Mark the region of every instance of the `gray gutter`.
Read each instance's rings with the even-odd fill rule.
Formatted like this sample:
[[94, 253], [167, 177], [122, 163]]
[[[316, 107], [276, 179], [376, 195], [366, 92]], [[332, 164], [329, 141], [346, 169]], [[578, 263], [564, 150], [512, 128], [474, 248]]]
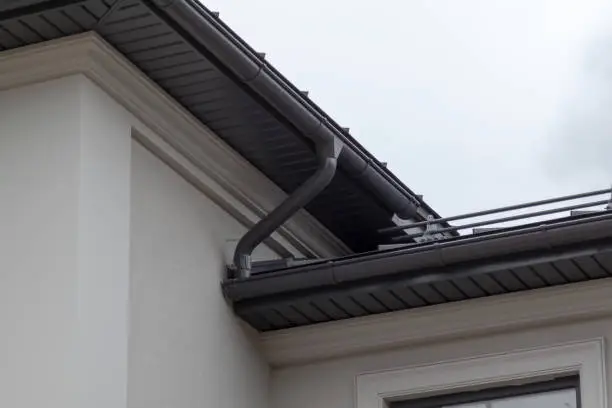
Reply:
[[[432, 279], [432, 273], [421, 275], [421, 271], [435, 271], [449, 266], [481, 260], [491, 260], [517, 253], [534, 253], [540, 257], [542, 252], [550, 252], [569, 245], [609, 238], [612, 236], [612, 214], [606, 213], [602, 215], [589, 215], [578, 218], [570, 218], [545, 224], [540, 224], [476, 236], [462, 237], [441, 242], [413, 246], [403, 249], [384, 251], [358, 255], [255, 275], [245, 280], [236, 280], [225, 282], [223, 286], [226, 297], [231, 300], [238, 301], [309, 290], [314, 291], [347, 284], [381, 280], [401, 274], [411, 278]], [[494, 267], [494, 261], [490, 261], [487, 267]]]
[[286, 120], [303, 136], [313, 141], [315, 145], [338, 139], [346, 146], [338, 160], [339, 167], [349, 176], [358, 181], [376, 197], [387, 210], [403, 219], [421, 219], [417, 212], [417, 208], [422, 207], [431, 214], [437, 216], [433, 210], [427, 206], [404, 186], [399, 181], [328, 116], [291, 84], [214, 15], [195, 0], [150, 0], [166, 19], [172, 22], [192, 39], [192, 43], [200, 49], [211, 55], [224, 66], [249, 90], [263, 100]]

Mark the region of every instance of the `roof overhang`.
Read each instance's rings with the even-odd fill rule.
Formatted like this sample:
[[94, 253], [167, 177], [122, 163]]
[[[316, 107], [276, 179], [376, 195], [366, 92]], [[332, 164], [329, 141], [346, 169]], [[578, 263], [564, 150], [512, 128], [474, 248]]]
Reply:
[[251, 325], [261, 331], [284, 329], [408, 309], [415, 309], [448, 303], [605, 278], [612, 276], [612, 213], [605, 212], [572, 217], [484, 234], [413, 246], [406, 248], [358, 255], [255, 275], [248, 279], [228, 281], [224, 285], [226, 296], [233, 301], [236, 313]]

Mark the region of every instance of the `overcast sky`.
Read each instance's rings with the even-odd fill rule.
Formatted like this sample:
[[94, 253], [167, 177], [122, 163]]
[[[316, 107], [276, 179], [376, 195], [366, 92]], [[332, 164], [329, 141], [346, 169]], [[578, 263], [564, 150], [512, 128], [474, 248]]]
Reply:
[[352, 135], [402, 179], [411, 188], [444, 215], [607, 187], [612, 183], [612, 77], [612, 29], [609, 0], [320, 0], [298, 1], [276, 0], [203, 0], [208, 8], [220, 11], [221, 18], [301, 89], [310, 90], [310, 97], [343, 126], [350, 127]]

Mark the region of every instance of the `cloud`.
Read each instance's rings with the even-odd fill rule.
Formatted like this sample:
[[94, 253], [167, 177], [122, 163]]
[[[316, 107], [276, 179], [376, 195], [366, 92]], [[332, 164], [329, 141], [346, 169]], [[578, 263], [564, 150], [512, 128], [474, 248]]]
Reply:
[[[223, 19], [258, 50], [266, 52], [268, 60], [301, 89], [310, 90], [310, 97], [351, 133], [416, 192], [441, 213], [447, 215], [606, 187], [612, 179], [607, 160], [607, 129], [612, 125], [607, 114], [611, 102], [601, 86], [612, 88], [611, 82], [588, 71], [606, 71], [595, 57], [605, 52], [612, 55], [612, 44], [593, 46], [598, 17], [609, 0], [540, 0], [431, 0], [359, 2], [348, 0], [292, 2], [281, 0], [202, 0], [210, 8], [219, 10]], [[600, 23], [602, 37], [609, 25]]]
[[589, 178], [606, 179], [612, 183], [612, 32], [603, 32], [595, 29], [585, 45], [584, 51], [579, 57], [578, 71], [570, 88], [569, 94], [561, 106], [559, 118], [551, 130], [545, 153], [546, 168], [553, 179], [578, 179]]

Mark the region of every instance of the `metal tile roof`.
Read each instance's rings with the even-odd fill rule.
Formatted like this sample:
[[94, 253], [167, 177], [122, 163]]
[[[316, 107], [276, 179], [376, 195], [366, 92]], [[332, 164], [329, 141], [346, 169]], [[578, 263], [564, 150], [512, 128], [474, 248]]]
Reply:
[[[0, 5], [0, 51], [93, 30], [97, 32], [193, 114], [285, 191], [291, 193], [316, 169], [316, 163], [312, 143], [299, 135], [294, 128], [270, 106], [251, 92], [208, 50], [193, 43], [180, 27], [164, 17], [150, 0], [11, 0]], [[392, 214], [378, 196], [364, 187], [361, 182], [350, 177], [340, 168], [331, 185], [308, 206], [307, 210], [354, 251], [359, 252], [374, 249], [382, 241], [377, 229], [394, 225], [391, 220]], [[387, 178], [408, 195], [415, 196], [389, 172], [384, 172]], [[423, 202], [422, 207], [431, 214], [436, 214]], [[362, 149], [350, 136], [346, 134], [351, 143]], [[371, 162], [379, 163], [370, 155]]]

